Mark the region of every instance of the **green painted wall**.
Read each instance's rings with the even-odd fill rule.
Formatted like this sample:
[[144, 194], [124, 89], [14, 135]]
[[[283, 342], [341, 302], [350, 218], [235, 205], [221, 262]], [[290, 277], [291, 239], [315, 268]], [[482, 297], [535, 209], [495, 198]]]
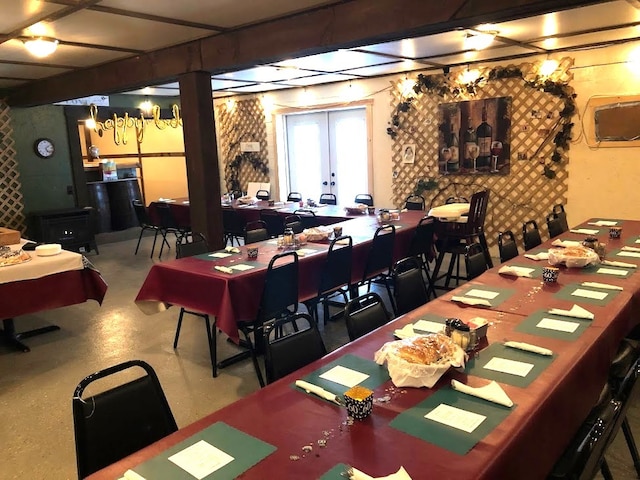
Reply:
[[[66, 124], [62, 106], [49, 105], [30, 108], [13, 108], [10, 112], [16, 151], [16, 155], [21, 181], [25, 216], [34, 211], [75, 207], [73, 194], [67, 193], [67, 187], [73, 184], [72, 180]], [[48, 159], [42, 159], [35, 154], [33, 146], [35, 141], [42, 136], [53, 140], [55, 147], [54, 156]]]

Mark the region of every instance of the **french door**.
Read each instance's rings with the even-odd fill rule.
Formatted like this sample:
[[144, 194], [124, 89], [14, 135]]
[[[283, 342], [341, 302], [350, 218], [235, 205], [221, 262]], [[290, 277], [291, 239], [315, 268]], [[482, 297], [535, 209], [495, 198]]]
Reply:
[[302, 193], [304, 199], [310, 198], [317, 201], [322, 193], [334, 193], [341, 204], [353, 203], [356, 194], [369, 192], [369, 171], [366, 108], [348, 109], [286, 115], [285, 120], [289, 190]]

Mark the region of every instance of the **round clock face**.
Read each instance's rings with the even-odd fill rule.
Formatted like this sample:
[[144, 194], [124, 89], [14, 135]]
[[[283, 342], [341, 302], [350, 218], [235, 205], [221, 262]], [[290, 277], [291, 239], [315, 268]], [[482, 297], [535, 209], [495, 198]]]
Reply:
[[43, 138], [36, 140], [34, 145], [35, 149], [35, 153], [42, 158], [50, 158], [54, 153], [54, 145], [52, 141], [48, 139]]

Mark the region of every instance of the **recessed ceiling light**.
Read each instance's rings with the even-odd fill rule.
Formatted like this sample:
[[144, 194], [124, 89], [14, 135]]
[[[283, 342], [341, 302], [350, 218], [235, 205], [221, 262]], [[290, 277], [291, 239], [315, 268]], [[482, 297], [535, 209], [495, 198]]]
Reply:
[[55, 52], [57, 48], [58, 44], [58, 40], [53, 38], [47, 37], [31, 37], [31, 38], [23, 40], [26, 49], [33, 55], [39, 58], [43, 58], [48, 56]]
[[465, 34], [464, 41], [464, 45], [466, 49], [482, 50], [488, 47], [493, 41], [498, 32], [494, 31], [481, 31], [470, 31]]

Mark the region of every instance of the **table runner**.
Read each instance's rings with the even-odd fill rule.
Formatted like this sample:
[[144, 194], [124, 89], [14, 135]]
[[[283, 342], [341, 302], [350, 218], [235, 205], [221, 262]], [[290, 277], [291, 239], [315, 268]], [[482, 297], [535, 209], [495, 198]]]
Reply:
[[[560, 289], [555, 295], [556, 298], [570, 301], [578, 304], [583, 303], [605, 306], [617, 296], [620, 292], [619, 290], [611, 290], [593, 287], [586, 287], [576, 283], [571, 283]], [[589, 297], [585, 295], [594, 295], [594, 298]]]
[[[515, 329], [517, 331], [545, 337], [553, 338], [568, 341], [573, 341], [580, 337], [588, 327], [592, 324], [592, 320], [579, 319], [550, 314], [545, 309], [534, 313], [525, 318]], [[576, 327], [574, 331], [564, 331], [548, 328], [539, 327], [538, 325], [543, 319], [547, 319], [564, 322], [557, 327], [567, 329]]]

